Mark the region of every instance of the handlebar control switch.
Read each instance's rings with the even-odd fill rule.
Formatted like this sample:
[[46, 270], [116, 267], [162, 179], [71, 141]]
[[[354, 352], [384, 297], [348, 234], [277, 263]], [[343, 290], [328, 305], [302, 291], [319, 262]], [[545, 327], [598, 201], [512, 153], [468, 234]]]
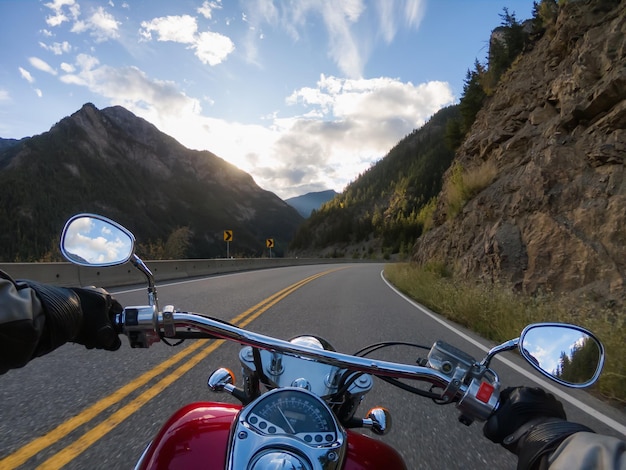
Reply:
[[463, 420], [460, 417], [460, 421], [468, 425], [477, 418], [480, 421], [486, 421], [493, 412], [498, 407], [500, 383], [497, 380], [489, 381], [487, 375], [481, 380], [477, 379], [473, 379], [467, 389], [465, 394], [459, 401], [457, 407], [461, 411]]
[[176, 333], [176, 329], [174, 321], [173, 316], [175, 309], [173, 305], [166, 305], [163, 310], [162, 315], [163, 319], [164, 335], [166, 337], [175, 337]]
[[150, 305], [151, 306], [128, 307], [124, 309], [122, 316], [123, 332], [128, 336], [131, 348], [147, 348], [156, 342], [160, 341], [155, 322], [157, 317], [157, 313], [156, 306]]

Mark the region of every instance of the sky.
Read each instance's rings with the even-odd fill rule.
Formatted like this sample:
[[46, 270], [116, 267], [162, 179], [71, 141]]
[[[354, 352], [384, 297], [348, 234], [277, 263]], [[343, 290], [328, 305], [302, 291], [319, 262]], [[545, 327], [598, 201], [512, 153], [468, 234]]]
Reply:
[[402, 138], [425, 123], [438, 109], [459, 102], [467, 70], [486, 60], [490, 31], [501, 24], [505, 6], [520, 21], [531, 17], [533, 0], [0, 0], [0, 137], [17, 139], [42, 133], [89, 102], [101, 109], [118, 104], [147, 120], [189, 148], [210, 151], [252, 175], [258, 185], [284, 199], [314, 191], [333, 189], [338, 192], [384, 156]]
[[109, 224], [95, 218], [80, 217], [75, 219], [66, 227], [62, 240], [63, 246], [70, 258], [83, 263], [94, 264], [113, 264], [127, 260], [133, 250], [132, 243], [135, 241], [124, 232]]

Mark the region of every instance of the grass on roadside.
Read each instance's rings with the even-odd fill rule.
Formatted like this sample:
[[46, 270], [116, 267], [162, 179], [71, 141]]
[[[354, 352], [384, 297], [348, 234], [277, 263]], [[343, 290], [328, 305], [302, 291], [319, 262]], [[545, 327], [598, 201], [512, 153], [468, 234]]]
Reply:
[[517, 337], [527, 324], [539, 322], [563, 322], [576, 324], [587, 328], [596, 334], [606, 347], [606, 360], [604, 369], [599, 381], [592, 389], [622, 408], [626, 405], [626, 365], [624, 350], [626, 342], [626, 315], [609, 310], [599, 310], [596, 305], [572, 301], [552, 295], [528, 296], [517, 294], [503, 286], [467, 282], [456, 279], [440, 265], [421, 267], [411, 264], [389, 264], [385, 269], [385, 277], [404, 293], [434, 311], [458, 323], [495, 342], [502, 342]]

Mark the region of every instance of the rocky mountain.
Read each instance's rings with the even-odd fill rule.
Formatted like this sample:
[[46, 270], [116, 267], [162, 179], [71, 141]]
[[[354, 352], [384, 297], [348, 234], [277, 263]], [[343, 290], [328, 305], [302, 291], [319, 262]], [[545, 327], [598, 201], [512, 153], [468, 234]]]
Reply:
[[[412, 259], [419, 263], [442, 262], [467, 277], [502, 280], [529, 294], [544, 291], [578, 293], [610, 305], [623, 303], [626, 299], [626, 183], [625, 164], [626, 140], [626, 1], [579, 0], [559, 3], [558, 13], [543, 35], [515, 61], [479, 113], [445, 177], [434, 215], [434, 228], [422, 235], [416, 244]], [[481, 191], [468, 197], [457, 210], [451, 204], [461, 182], [471, 175], [488, 175], [489, 181]]]
[[29, 261], [53, 258], [64, 221], [76, 212], [92, 212], [102, 214], [120, 222], [134, 232], [145, 256], [205, 258], [226, 255], [223, 230], [234, 231], [229, 253], [236, 255], [262, 255], [266, 238], [275, 238], [275, 254], [281, 254], [303, 219], [297, 212], [274, 194], [258, 187], [251, 176], [209, 152], [188, 149], [147, 122], [119, 106], [99, 110], [91, 104], [87, 104], [74, 114], [61, 120], [46, 133], [19, 141], [3, 140], [0, 146], [0, 222], [3, 228], [0, 234], [0, 261]]
[[318, 210], [322, 205], [324, 203], [334, 198], [338, 193], [333, 190], [325, 190], [327, 191], [312, 192], [299, 196], [286, 199], [285, 202], [296, 209], [305, 219], [310, 216], [313, 210]]

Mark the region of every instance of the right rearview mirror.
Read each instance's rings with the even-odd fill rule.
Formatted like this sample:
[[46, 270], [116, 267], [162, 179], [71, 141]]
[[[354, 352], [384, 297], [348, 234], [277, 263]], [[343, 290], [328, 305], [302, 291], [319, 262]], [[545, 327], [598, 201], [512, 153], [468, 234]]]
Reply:
[[602, 344], [590, 331], [574, 325], [554, 323], [532, 324], [525, 328], [519, 339], [519, 348], [520, 352], [532, 366], [548, 377], [557, 382], [570, 387], [581, 388], [589, 386], [596, 382], [602, 369], [604, 361], [604, 348]]

